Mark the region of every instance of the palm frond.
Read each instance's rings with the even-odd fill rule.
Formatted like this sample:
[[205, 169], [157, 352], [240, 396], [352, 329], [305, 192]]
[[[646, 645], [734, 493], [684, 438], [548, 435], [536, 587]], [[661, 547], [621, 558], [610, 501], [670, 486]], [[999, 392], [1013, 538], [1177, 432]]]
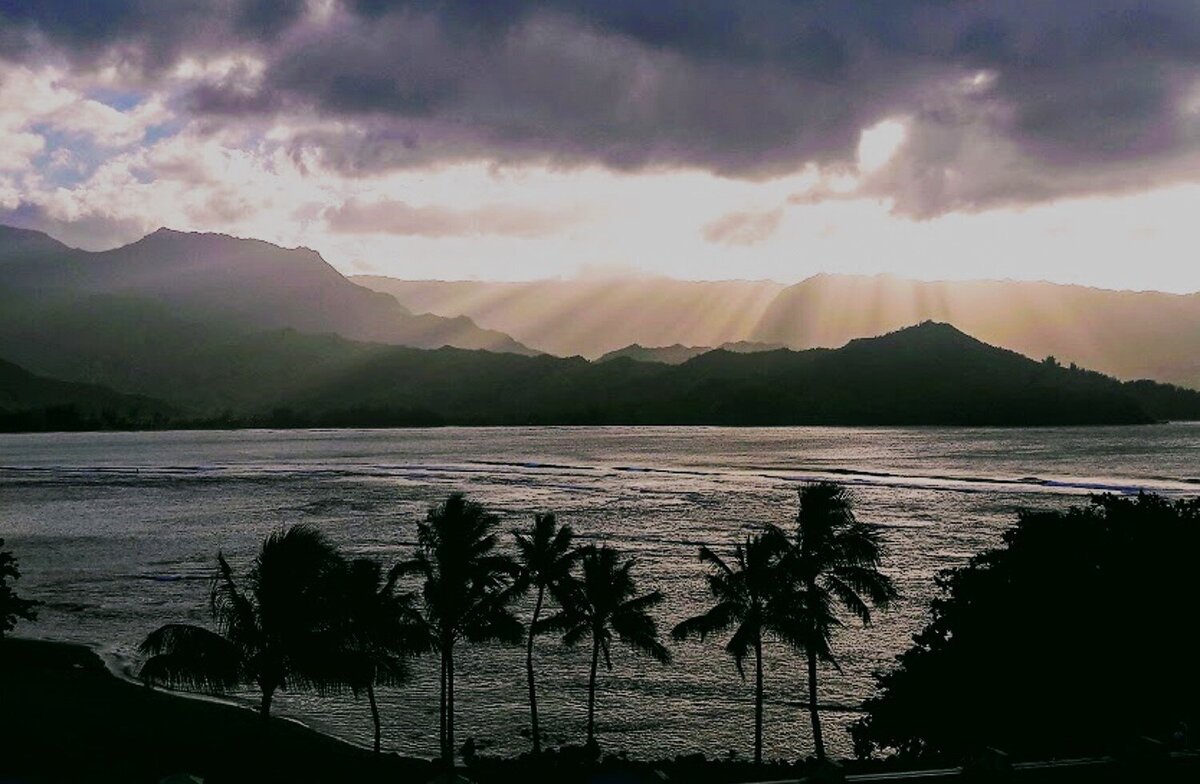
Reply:
[[865, 625], [870, 624], [871, 620], [871, 608], [857, 592], [854, 588], [846, 583], [835, 574], [829, 574], [824, 577], [827, 588], [837, 601], [854, 615]]
[[630, 610], [614, 614], [610, 624], [620, 640], [636, 651], [649, 656], [662, 663], [668, 663], [672, 660], [670, 653], [658, 638], [656, 621], [641, 610]]
[[246, 680], [242, 658], [236, 646], [224, 637], [206, 628], [185, 624], [167, 624], [151, 632], [139, 646], [139, 652], [149, 657], [139, 670], [139, 677], [148, 683], [216, 692], [222, 692], [235, 687]]
[[673, 639], [680, 641], [693, 637], [697, 637], [701, 640], [705, 640], [708, 636], [722, 632], [739, 622], [743, 608], [736, 604], [729, 602], [723, 602], [715, 605], [702, 614], [689, 618], [677, 624], [672, 630], [671, 635]]
[[750, 623], [742, 623], [725, 645], [725, 650], [733, 659], [740, 677], [745, 678], [744, 661], [753, 649], [754, 645], [760, 634], [760, 630]]
[[656, 590], [642, 596], [627, 600], [618, 605], [615, 609], [615, 613], [620, 613], [641, 612], [662, 603], [665, 598], [661, 592]]
[[218, 561], [218, 574], [214, 577], [210, 593], [210, 610], [220, 632], [239, 645], [252, 645], [259, 632], [258, 612], [253, 602], [238, 587], [233, 577], [232, 569], [223, 554], [219, 552], [217, 557]]
[[561, 611], [540, 617], [532, 629], [537, 635], [546, 632], [561, 632], [577, 623], [579, 619], [576, 614], [562, 609]]
[[562, 638], [563, 644], [569, 647], [574, 647], [589, 637], [592, 631], [592, 627], [586, 622], [580, 622], [573, 626], [566, 627]]
[[898, 592], [891, 578], [873, 568], [855, 565], [839, 566], [832, 573], [842, 582], [858, 593], [863, 595], [872, 605], [881, 609], [887, 609], [892, 601], [898, 597]]
[[707, 546], [701, 546], [699, 549], [699, 560], [713, 567], [725, 575], [732, 577], [734, 572], [724, 560]]

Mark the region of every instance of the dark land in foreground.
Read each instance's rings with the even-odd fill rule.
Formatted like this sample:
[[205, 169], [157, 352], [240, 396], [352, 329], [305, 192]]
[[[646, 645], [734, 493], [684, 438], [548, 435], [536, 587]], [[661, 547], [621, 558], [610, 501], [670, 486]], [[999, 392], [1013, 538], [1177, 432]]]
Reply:
[[[79, 645], [19, 639], [0, 639], [0, 736], [4, 741], [0, 757], [0, 781], [154, 783], [181, 772], [202, 777], [209, 784], [232, 782], [431, 781], [440, 772], [433, 762], [390, 754], [377, 755], [290, 721], [273, 717], [266, 725], [255, 712], [230, 705], [185, 698], [113, 678], [94, 653]], [[593, 763], [580, 754], [550, 753], [537, 765], [526, 759], [480, 761], [461, 771], [481, 784], [517, 781], [543, 782], [733, 782], [804, 779], [808, 772], [806, 764], [768, 764], [756, 770], [746, 762], [725, 762], [693, 756], [655, 762], [631, 762], [612, 756]], [[1179, 755], [1159, 766], [1151, 780], [1133, 759], [1107, 761], [1073, 767], [1019, 767], [1014, 776], [1019, 781], [1082, 782], [1193, 781], [1200, 772], [1200, 759]], [[847, 762], [847, 775], [895, 772], [900, 769], [896, 763]], [[920, 781], [965, 781], [956, 768]]]

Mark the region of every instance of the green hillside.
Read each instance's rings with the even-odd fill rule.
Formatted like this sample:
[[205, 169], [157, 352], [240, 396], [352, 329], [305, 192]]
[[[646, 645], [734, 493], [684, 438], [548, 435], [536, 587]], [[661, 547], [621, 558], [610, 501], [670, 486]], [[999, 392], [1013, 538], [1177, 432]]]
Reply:
[[36, 375], [0, 358], [0, 431], [27, 430], [59, 430], [150, 427], [162, 425], [175, 419], [179, 413], [167, 405], [146, 397], [124, 395], [98, 385], [71, 383]]
[[[947, 325], [928, 322], [877, 338], [856, 340], [839, 349], [745, 353], [714, 350], [676, 366], [621, 358], [603, 362], [447, 348], [428, 350], [354, 342], [334, 335], [310, 335], [286, 329], [254, 333], [199, 328], [142, 305], [127, 303], [127, 322], [94, 321], [80, 313], [80, 340], [91, 329], [129, 330], [149, 337], [128, 342], [124, 352], [79, 353], [76, 366], [88, 368], [91, 380], [127, 392], [159, 397], [180, 408], [180, 423], [217, 425], [326, 426], [593, 424], [832, 425], [1058, 425], [1147, 423], [1167, 419], [1200, 419], [1200, 393], [1150, 382], [1120, 382], [1093, 372], [1026, 357], [984, 344]], [[112, 336], [97, 335], [99, 345], [114, 346]], [[114, 303], [106, 303], [101, 312], [112, 313]]]

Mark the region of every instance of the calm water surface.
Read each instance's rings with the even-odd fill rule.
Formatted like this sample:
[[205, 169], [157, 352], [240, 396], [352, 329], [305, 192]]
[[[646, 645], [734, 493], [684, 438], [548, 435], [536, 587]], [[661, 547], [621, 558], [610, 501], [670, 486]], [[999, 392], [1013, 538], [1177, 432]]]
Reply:
[[[797, 483], [831, 477], [854, 487], [860, 518], [884, 526], [888, 569], [902, 592], [902, 602], [868, 629], [846, 628], [835, 641], [844, 673], [824, 672], [822, 686], [832, 750], [847, 755], [853, 710], [873, 690], [872, 672], [887, 667], [924, 622], [935, 574], [996, 543], [1021, 508], [1062, 508], [1096, 491], [1133, 492], [1145, 488], [1171, 495], [1200, 494], [1200, 424], [1149, 427], [1076, 429], [578, 428], [202, 432], [0, 435], [0, 534], [21, 557], [23, 593], [45, 602], [39, 622], [21, 626], [24, 635], [89, 643], [120, 671], [136, 667], [136, 645], [146, 633], [165, 621], [206, 622], [207, 585], [218, 549], [242, 572], [267, 533], [300, 521], [319, 526], [348, 553], [393, 561], [407, 556], [427, 505], [454, 490], [465, 491], [501, 514], [505, 529], [528, 523], [534, 511], [554, 511], [588, 540], [609, 542], [638, 557], [641, 585], [668, 595], [659, 615], [663, 630], [705, 606], [706, 594], [695, 552], [701, 543], [727, 551], [745, 527], [768, 522], [787, 525], [794, 515]], [[666, 668], [619, 649], [598, 695], [598, 733], [604, 747], [644, 757], [693, 752], [750, 754], [752, 696], [716, 643], [673, 645], [677, 661]], [[458, 668], [458, 731], [489, 753], [515, 753], [528, 747], [519, 730], [528, 723], [522, 650], [490, 646], [464, 650]], [[543, 725], [556, 742], [582, 742], [588, 656], [545, 638], [537, 647]], [[767, 662], [766, 746], [769, 757], [811, 754], [802, 662], [772, 647]], [[437, 664], [420, 661], [414, 684], [381, 692], [385, 746], [405, 753], [432, 756], [437, 748]], [[371, 737], [366, 701], [287, 694], [276, 700], [281, 712], [357, 743]]]

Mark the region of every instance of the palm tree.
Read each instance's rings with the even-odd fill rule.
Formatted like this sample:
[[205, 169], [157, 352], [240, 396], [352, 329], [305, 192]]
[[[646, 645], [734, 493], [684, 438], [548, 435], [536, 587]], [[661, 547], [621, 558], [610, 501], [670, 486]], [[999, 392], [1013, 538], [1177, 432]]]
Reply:
[[592, 645], [588, 700], [587, 746], [595, 746], [594, 720], [597, 673], [599, 658], [602, 653], [608, 670], [612, 671], [611, 646], [614, 635], [637, 652], [647, 655], [662, 663], [670, 663], [670, 652], [659, 642], [656, 622], [646, 611], [661, 603], [664, 597], [657, 591], [638, 596], [631, 571], [636, 561], [630, 558], [621, 563], [618, 551], [608, 546], [587, 548], [582, 555], [582, 575], [564, 594], [564, 610], [541, 623], [542, 629], [563, 631], [563, 644], [573, 646], [588, 638]]
[[454, 759], [454, 647], [459, 641], [480, 642], [495, 640], [514, 643], [521, 640], [523, 628], [507, 607], [516, 594], [513, 583], [518, 570], [513, 559], [495, 552], [497, 517], [457, 492], [429, 510], [426, 521], [418, 525], [418, 548], [415, 557], [397, 567], [397, 575], [412, 574], [422, 577], [422, 620], [431, 644], [441, 657], [440, 728], [442, 759], [452, 767]]
[[838, 616], [839, 609], [847, 610], [865, 625], [870, 623], [872, 606], [885, 610], [897, 594], [891, 579], [879, 571], [883, 550], [878, 527], [858, 522], [853, 511], [853, 499], [845, 488], [833, 482], [819, 482], [806, 485], [799, 490], [799, 508], [794, 536], [790, 538], [779, 528], [771, 527], [769, 535], [787, 548], [782, 563], [791, 579], [797, 605], [803, 615], [802, 641], [808, 664], [809, 705], [815, 750], [818, 759], [826, 759], [818, 706], [817, 660], [827, 661], [840, 671], [831, 649], [832, 632], [843, 623]]
[[748, 535], [736, 546], [732, 566], [707, 547], [700, 547], [699, 559], [712, 568], [707, 580], [710, 593], [716, 601], [708, 610], [675, 626], [672, 632], [673, 639], [682, 640], [695, 636], [702, 639], [734, 628], [724, 650], [733, 658], [738, 674], [745, 678], [744, 661], [753, 652], [755, 668], [755, 715], [754, 756], [755, 764], [761, 764], [763, 741], [763, 640], [769, 635], [798, 650], [803, 648], [803, 630], [790, 595], [781, 592], [780, 587], [787, 584], [780, 570], [779, 559], [782, 551], [776, 536]]
[[541, 753], [537, 706], [534, 665], [533, 661], [534, 641], [540, 616], [547, 591], [561, 602], [562, 592], [570, 579], [570, 572], [582, 551], [570, 548], [574, 534], [570, 524], [558, 527], [554, 514], [536, 514], [531, 529], [526, 532], [514, 530], [517, 548], [517, 559], [521, 569], [520, 586], [536, 588], [536, 598], [526, 640], [526, 662], [531, 718], [533, 754]]
[[384, 580], [380, 563], [370, 559], [356, 559], [348, 564], [340, 585], [337, 606], [341, 624], [336, 633], [343, 657], [344, 681], [355, 694], [366, 691], [374, 727], [374, 750], [378, 755], [381, 744], [381, 724], [375, 693], [375, 685], [400, 686], [409, 680], [407, 661], [409, 656], [430, 649], [431, 645], [414, 607], [411, 594], [396, 594], [395, 589], [398, 571], [394, 569]]
[[343, 565], [336, 548], [316, 529], [306, 525], [298, 525], [267, 537], [248, 575], [245, 590], [234, 581], [232, 570], [222, 554], [218, 554], [219, 569], [210, 592], [210, 610], [218, 631], [188, 624], [166, 624], [148, 635], [138, 650], [149, 657], [140, 669], [140, 677], [149, 683], [221, 692], [242, 684], [255, 684], [261, 692], [260, 714], [267, 720], [275, 691], [286, 688], [323, 688], [336, 682], [336, 661], [331, 643], [333, 580]]

